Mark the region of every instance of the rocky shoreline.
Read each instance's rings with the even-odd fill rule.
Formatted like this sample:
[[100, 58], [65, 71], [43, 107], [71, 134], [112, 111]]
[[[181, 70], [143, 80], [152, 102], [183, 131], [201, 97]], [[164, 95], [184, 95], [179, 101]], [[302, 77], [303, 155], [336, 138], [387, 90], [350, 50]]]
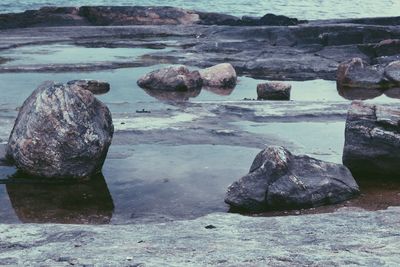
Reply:
[[[9, 238], [0, 247], [0, 265], [89, 265], [156, 266], [168, 258], [172, 264], [242, 266], [332, 264], [397, 265], [398, 208], [389, 207], [399, 205], [396, 157], [391, 157], [398, 145], [398, 81], [400, 49], [400, 17], [305, 21], [269, 14], [262, 17], [239, 17], [167, 7], [90, 7], [68, 8], [59, 7], [13, 14], [0, 14], [0, 68], [0, 76], [15, 80], [18, 75], [56, 76], [75, 80], [45, 87], [43, 100], [59, 87], [80, 92], [68, 95], [56, 94], [60, 104], [43, 108], [39, 100], [28, 110], [54, 111], [54, 122], [61, 118], [79, 123], [82, 112], [70, 113], [71, 107], [87, 110], [79, 101], [81, 93], [97, 103], [91, 93], [82, 93], [94, 84], [93, 92], [106, 93], [107, 118], [112, 115], [115, 132], [106, 161], [106, 175], [63, 193], [56, 190], [50, 194], [36, 186], [17, 184], [18, 173], [0, 181], [5, 184], [3, 193], [21, 223], [54, 223], [131, 224], [126, 225], [86, 226], [43, 224], [0, 224], [0, 235]], [[139, 49], [137, 58], [116, 54], [106, 59], [100, 53], [91, 61], [69, 61], [68, 55], [58, 61], [42, 61], [41, 56], [31, 59], [26, 55], [50, 53], [53, 44], [76, 49]], [[5, 142], [18, 110], [23, 118], [25, 110], [17, 96], [17, 103], [0, 103], [0, 167], [3, 175], [15, 170], [5, 159]], [[300, 102], [290, 81], [316, 80], [338, 81], [338, 88], [328, 88], [336, 95], [342, 95], [345, 99], [329, 98], [318, 100], [319, 88]], [[166, 220], [136, 213], [151, 211], [145, 204], [121, 205], [126, 200], [118, 195], [136, 188], [142, 186], [135, 194], [146, 194], [145, 201], [156, 206], [154, 212], [165, 210], [159, 199], [175, 208]], [[220, 191], [207, 190], [205, 184], [224, 189], [233, 182], [224, 201], [240, 208], [256, 203], [253, 216], [297, 215], [312, 213], [330, 213], [290, 217], [257, 218], [217, 212], [227, 210]], [[120, 76], [114, 93], [113, 84], [81, 79], [82, 72], [89, 77], [101, 71], [110, 71], [111, 77], [124, 68], [127, 72]], [[49, 204], [45, 195], [51, 196], [58, 202], [85, 203], [85, 214], [64, 212]], [[220, 100], [235, 92], [234, 86], [249, 78], [255, 83], [243, 99]], [[387, 170], [389, 166], [391, 181], [358, 180], [378, 167]], [[166, 172], [174, 163], [193, 172], [170, 174], [193, 178], [188, 181], [173, 181]], [[251, 152], [265, 148], [255, 159], [248, 175], [236, 165], [239, 158], [252, 159]], [[21, 146], [13, 152], [16, 160], [33, 138], [21, 123]], [[345, 100], [374, 98], [383, 94], [394, 99], [375, 103], [351, 102]], [[134, 99], [137, 93], [120, 90], [136, 86], [136, 81], [148, 98]], [[207, 93], [218, 95], [218, 99], [196, 101], [195, 97]], [[132, 210], [128, 217], [111, 221], [115, 211], [121, 217], [121, 209]], [[205, 163], [193, 161], [198, 147], [206, 149], [201, 154]], [[168, 188], [188, 203], [168, 199]], [[283, 204], [284, 211], [265, 210], [266, 205]], [[367, 150], [371, 142], [379, 149], [379, 155]], [[86, 135], [79, 147], [97, 139]], [[103, 151], [107, 151], [112, 138], [107, 136]], [[217, 201], [217, 207], [201, 210], [202, 205], [210, 205]], [[96, 168], [103, 164], [106, 155], [102, 152]], [[50, 134], [59, 136], [72, 131], [68, 127], [61, 132]], [[30, 85], [22, 91], [30, 93], [38, 84]], [[161, 157], [149, 150], [169, 151]], [[317, 175], [319, 183], [309, 180], [310, 173]], [[364, 160], [371, 162], [368, 171], [362, 168]], [[133, 73], [137, 80], [128, 85], [128, 79]], [[37, 132], [50, 123], [44, 119]], [[259, 235], [267, 230], [280, 235]], [[153, 188], [162, 189], [150, 199]], [[283, 80], [287, 83], [267, 82], [261, 80]], [[193, 185], [188, 192], [181, 182]], [[59, 153], [65, 153], [65, 145], [61, 142]], [[79, 124], [73, 133], [85, 130]], [[360, 198], [348, 200], [360, 191]], [[265, 251], [265, 244], [277, 249]], [[65, 114], [64, 102], [71, 106]], [[159, 173], [152, 160], [161, 166]], [[111, 253], [115, 255], [114, 259], [104, 258]], [[343, 161], [350, 171], [341, 164], [344, 143]], [[341, 257], [332, 261], [332, 253]], [[29, 171], [38, 163], [24, 168]], [[75, 170], [69, 162], [66, 169]], [[184, 63], [187, 67], [170, 66]], [[253, 182], [260, 184], [255, 191]], [[90, 50], [82, 50], [81, 57]], [[285, 195], [286, 190], [295, 197]]]

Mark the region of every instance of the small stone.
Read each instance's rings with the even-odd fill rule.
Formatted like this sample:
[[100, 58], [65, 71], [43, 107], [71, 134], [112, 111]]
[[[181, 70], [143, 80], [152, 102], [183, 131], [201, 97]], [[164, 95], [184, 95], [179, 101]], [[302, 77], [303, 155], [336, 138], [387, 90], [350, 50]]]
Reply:
[[67, 85], [72, 86], [76, 86], [89, 91], [93, 93], [94, 94], [104, 94], [110, 91], [110, 84], [104, 81], [85, 79], [83, 80], [74, 80], [67, 82]]
[[290, 100], [291, 85], [281, 82], [269, 82], [265, 83], [259, 84], [257, 86], [257, 90], [258, 100]]
[[212, 225], [208, 225], [204, 227], [206, 228], [204, 229], [213, 229], [218, 228], [216, 226]]
[[237, 80], [237, 76], [236, 72], [234, 68], [231, 64], [227, 63], [222, 63], [199, 71], [202, 79], [203, 79], [203, 86], [209, 87], [226, 88], [232, 88], [236, 86]]

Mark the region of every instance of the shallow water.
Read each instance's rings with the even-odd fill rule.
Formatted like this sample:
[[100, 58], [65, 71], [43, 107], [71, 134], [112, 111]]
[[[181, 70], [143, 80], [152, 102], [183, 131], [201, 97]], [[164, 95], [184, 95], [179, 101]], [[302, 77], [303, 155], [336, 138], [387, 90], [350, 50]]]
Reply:
[[77, 0], [73, 1], [63, 0], [57, 0], [53, 1], [45, 0], [2, 0], [0, 3], [0, 13], [23, 11], [27, 9], [36, 9], [45, 6], [70, 6], [93, 5], [131, 5], [162, 6], [169, 5], [189, 9], [204, 11], [220, 12], [239, 16], [244, 15], [261, 16], [267, 13], [273, 13], [305, 19], [351, 18], [358, 17], [393, 16], [399, 16], [400, 5], [400, 1], [396, 0], [355, 0], [351, 1], [329, 0], [304, 0], [300, 1], [286, 0], [228, 0], [206, 1], [194, 1], [174, 0], [170, 1], [156, 0], [137, 0], [133, 1], [121, 0]]
[[[228, 207], [223, 201], [226, 189], [232, 182], [247, 173], [253, 159], [259, 151], [253, 148], [205, 145], [166, 146], [158, 145], [138, 145], [136, 146], [112, 146], [103, 169], [103, 177], [98, 178], [93, 182], [81, 185], [68, 185], [16, 184], [0, 185], [0, 223], [13, 222], [51, 222], [74, 223], [111, 223], [115, 224], [136, 223], [147, 221], [154, 222], [195, 218], [213, 212], [228, 212]], [[13, 174], [16, 170], [12, 167], [0, 167], [0, 173], [4, 176]]]

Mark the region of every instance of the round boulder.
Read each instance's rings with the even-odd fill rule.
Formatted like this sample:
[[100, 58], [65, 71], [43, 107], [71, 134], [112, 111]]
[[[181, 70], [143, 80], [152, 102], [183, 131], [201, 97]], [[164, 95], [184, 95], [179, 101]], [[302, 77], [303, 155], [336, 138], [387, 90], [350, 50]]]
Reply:
[[384, 69], [379, 66], [372, 66], [367, 63], [360, 58], [354, 58], [350, 60], [342, 63], [338, 66], [337, 77], [337, 83], [338, 87], [342, 87], [363, 88], [367, 89], [370, 88], [381, 88], [385, 82], [384, 75]]
[[259, 211], [314, 207], [329, 204], [336, 204], [351, 198], [359, 193], [359, 189], [357, 184], [348, 169], [342, 165], [322, 161], [303, 155], [294, 155], [284, 148], [277, 146], [269, 146], [257, 155], [250, 169], [249, 173], [234, 183], [229, 187], [226, 195], [225, 202], [233, 208], [250, 211]]
[[385, 67], [385, 75], [390, 81], [396, 85], [400, 85], [400, 61], [393, 61]]
[[37, 88], [25, 102], [21, 108], [8, 142], [7, 149], [7, 158], [15, 163], [18, 169], [29, 175], [46, 178], [86, 178], [100, 172], [112, 140], [114, 130], [110, 111], [103, 103], [96, 99], [92, 93], [77, 86], [73, 86], [52, 82], [46, 82]]
[[203, 79], [203, 85], [207, 87], [226, 88], [232, 88], [236, 86], [237, 80], [237, 75], [235, 70], [231, 64], [227, 63], [222, 63], [199, 71], [202, 79]]
[[268, 82], [266, 83], [258, 84], [257, 87], [257, 91], [258, 99], [261, 100], [290, 100], [291, 85], [281, 82]]
[[201, 89], [203, 82], [199, 72], [197, 71], [191, 71], [185, 66], [173, 66], [166, 68], [156, 70], [145, 75], [138, 80], [137, 84], [141, 87], [147, 89], [155, 90], [174, 91], [185, 91], [190, 90]]

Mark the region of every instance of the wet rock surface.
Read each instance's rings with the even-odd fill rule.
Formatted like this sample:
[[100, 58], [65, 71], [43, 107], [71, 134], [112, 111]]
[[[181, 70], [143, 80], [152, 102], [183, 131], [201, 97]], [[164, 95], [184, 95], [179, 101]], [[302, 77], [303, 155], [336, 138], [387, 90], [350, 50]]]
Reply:
[[252, 211], [256, 211], [315, 207], [327, 204], [335, 204], [351, 198], [359, 193], [359, 189], [357, 184], [348, 169], [342, 165], [320, 161], [306, 156], [297, 156], [293, 155], [287, 150], [282, 147], [270, 146], [265, 149], [258, 154], [253, 163], [248, 174], [232, 184], [229, 188], [225, 198], [225, 202], [235, 209]]
[[113, 126], [110, 112], [106, 106], [94, 97], [92, 93], [77, 86], [72, 86], [51, 82], [46, 82], [37, 88], [25, 102], [20, 110], [8, 142], [7, 151], [7, 158], [15, 163], [20, 170], [30, 175], [49, 178], [86, 178], [100, 171], [104, 161], [113, 136]]
[[291, 85], [281, 82], [267, 82], [269, 83], [265, 83], [259, 84], [257, 86], [257, 95], [259, 100], [290, 100]]
[[[52, 224], [42, 225], [33, 224], [15, 225], [0, 225], [0, 235], [4, 241], [0, 249], [0, 260], [16, 265], [56, 265], [63, 264], [88, 265], [133, 266], [185, 265], [198, 266], [217, 265], [221, 266], [244, 265], [261, 266], [272, 265], [281, 266], [290, 265], [294, 266], [317, 265], [347, 265], [356, 264], [365, 266], [382, 265], [396, 266], [400, 264], [398, 255], [400, 223], [399, 222], [400, 212], [398, 208], [391, 208], [383, 211], [367, 212], [345, 210], [329, 214], [266, 218], [254, 218], [232, 214], [212, 214], [195, 220], [181, 221], [171, 223], [110, 226], [57, 225]], [[215, 228], [205, 229], [212, 224]], [[265, 244], [269, 244], [267, 249]]]
[[355, 177], [359, 179], [375, 177], [375, 179], [392, 178], [397, 179], [400, 174], [399, 160], [400, 136], [399, 132], [400, 110], [396, 107], [392, 106], [390, 107], [365, 103], [360, 101], [354, 101], [349, 109], [347, 117], [345, 135], [345, 142], [343, 154], [343, 164], [349, 168]]
[[199, 71], [191, 71], [185, 66], [175, 66], [157, 70], [156, 70], [141, 77], [137, 82], [140, 87], [152, 90], [171, 91], [185, 91], [192, 90], [201, 89], [203, 82]]
[[110, 91], [110, 85], [109, 83], [104, 81], [94, 80], [84, 79], [86, 80], [75, 80], [67, 82], [67, 85], [72, 86], [76, 86], [82, 89], [87, 90], [93, 93], [94, 94], [104, 94]]

